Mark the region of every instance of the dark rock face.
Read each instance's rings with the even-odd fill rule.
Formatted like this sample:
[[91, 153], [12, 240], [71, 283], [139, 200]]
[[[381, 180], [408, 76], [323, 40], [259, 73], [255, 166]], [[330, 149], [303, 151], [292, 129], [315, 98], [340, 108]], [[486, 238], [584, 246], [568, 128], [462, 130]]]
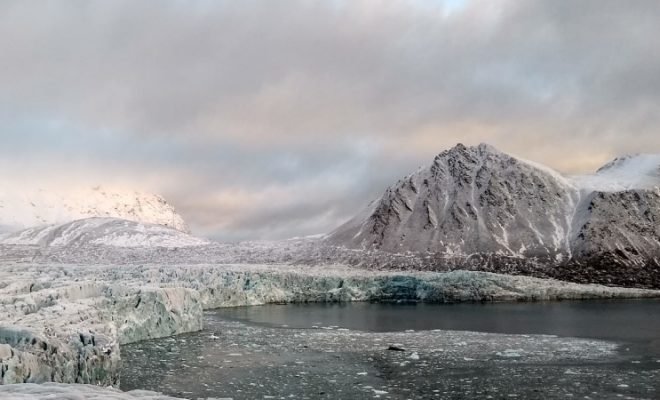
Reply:
[[608, 254], [627, 264], [642, 265], [660, 255], [660, 190], [628, 190], [619, 192], [594, 192], [582, 201], [584, 221], [580, 223], [580, 227], [573, 241], [573, 246], [576, 258], [581, 259], [596, 257], [604, 254]]
[[[474, 147], [459, 145], [438, 155], [430, 166], [408, 176], [391, 187], [364, 212], [330, 234], [326, 243], [354, 249], [392, 253], [410, 253], [445, 264], [451, 259], [451, 266], [473, 270], [475, 257], [489, 260], [477, 269], [521, 273], [587, 282], [622, 284], [629, 286], [660, 287], [658, 267], [660, 258], [660, 157], [647, 155], [617, 158], [590, 176], [568, 178], [544, 167], [512, 157], [484, 144]], [[432, 266], [423, 261], [427, 268], [442, 269], [441, 265]]]
[[592, 192], [581, 203], [579, 227], [572, 242], [574, 268], [559, 268], [559, 277], [569, 277], [578, 282], [587, 282], [656, 288], [660, 287], [660, 191], [635, 189], [617, 192]]

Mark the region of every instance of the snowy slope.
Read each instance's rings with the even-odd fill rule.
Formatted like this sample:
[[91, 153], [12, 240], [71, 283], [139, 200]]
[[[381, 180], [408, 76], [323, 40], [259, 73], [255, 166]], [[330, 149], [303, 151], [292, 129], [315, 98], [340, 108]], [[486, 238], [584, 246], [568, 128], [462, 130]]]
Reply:
[[57, 223], [64, 223], [79, 219], [91, 217], [112, 217], [146, 223], [168, 226], [184, 232], [188, 232], [188, 228], [180, 215], [161, 196], [128, 190], [108, 189], [100, 187], [88, 189], [81, 189], [65, 191], [39, 190], [29, 190], [17, 191], [15, 187], [10, 188], [0, 180], [0, 232], [9, 232], [31, 227]]
[[387, 189], [381, 198], [371, 203], [364, 211], [329, 235], [328, 242], [354, 248], [372, 248], [395, 252], [429, 252], [453, 255], [494, 254], [521, 257], [538, 257], [558, 263], [571, 259], [592, 259], [604, 256], [617, 258], [624, 263], [658, 262], [660, 255], [660, 155], [639, 155], [617, 158], [590, 175], [566, 177], [544, 166], [510, 156], [486, 144], [469, 147], [459, 145], [436, 156], [431, 165], [408, 176]]
[[206, 245], [207, 241], [190, 235], [177, 230], [160, 225], [146, 224], [114, 218], [106, 218], [94, 217], [61, 224], [56, 224], [39, 227], [30, 228], [17, 232], [0, 235], [0, 244], [9, 245], [34, 245], [55, 247], [97, 245], [119, 247], [184, 247]]
[[178, 398], [163, 395], [159, 393], [149, 391], [139, 390], [127, 392], [122, 392], [111, 387], [103, 387], [94, 385], [76, 384], [48, 383], [44, 384], [24, 383], [26, 384], [0, 385], [0, 397], [4, 400], [55, 400], [59, 399], [74, 400], [177, 400]]
[[588, 193], [596, 191], [607, 192], [614, 192], [635, 189], [652, 189], [660, 186], [660, 155], [654, 154], [640, 154], [616, 158], [599, 169], [593, 174], [570, 177], [583, 191]]

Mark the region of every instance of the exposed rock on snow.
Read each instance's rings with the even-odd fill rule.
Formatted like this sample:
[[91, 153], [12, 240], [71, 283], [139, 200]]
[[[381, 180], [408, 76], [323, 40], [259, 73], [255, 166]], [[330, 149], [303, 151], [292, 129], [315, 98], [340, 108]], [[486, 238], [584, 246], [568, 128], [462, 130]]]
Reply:
[[101, 218], [97, 217], [78, 220], [62, 224], [30, 228], [18, 232], [0, 235], [0, 244], [11, 245], [27, 245], [61, 247], [104, 246], [127, 247], [177, 247], [198, 246], [208, 244], [207, 240], [194, 237], [180, 231], [160, 225], [148, 224], [113, 218]]
[[[59, 193], [54, 191], [40, 190], [35, 190], [18, 193], [14, 190], [0, 190], [0, 232], [11, 232], [26, 228], [51, 224], [59, 224], [90, 217], [114, 217], [143, 223], [167, 226], [188, 233], [188, 228], [181, 216], [161, 197], [157, 195], [124, 190], [108, 189], [100, 187], [90, 189], [82, 189]], [[0, 180], [0, 188], [5, 185]]]
[[632, 264], [644, 264], [660, 255], [660, 188], [645, 190], [635, 189], [611, 192], [593, 192], [585, 197], [577, 214], [581, 220], [577, 223], [576, 237], [572, 240], [576, 258], [585, 258], [594, 257], [604, 253], [613, 255]]

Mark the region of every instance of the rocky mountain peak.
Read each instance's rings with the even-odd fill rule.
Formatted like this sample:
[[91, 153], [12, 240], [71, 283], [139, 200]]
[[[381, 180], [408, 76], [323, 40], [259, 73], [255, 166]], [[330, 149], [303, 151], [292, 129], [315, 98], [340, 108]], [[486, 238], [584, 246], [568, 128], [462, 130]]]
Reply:
[[[349, 248], [374, 249], [394, 254], [410, 253], [443, 259], [469, 259], [473, 256], [515, 259], [545, 268], [558, 268], [568, 275], [585, 276], [574, 266], [583, 263], [603, 269], [602, 281], [607, 282], [630, 278], [628, 268], [636, 270], [634, 279], [646, 285], [656, 285], [660, 248], [660, 155], [644, 154], [616, 158], [591, 175], [566, 177], [545, 166], [511, 156], [485, 144], [470, 146], [459, 144], [437, 155], [429, 167], [423, 168], [388, 188], [369, 208], [327, 236], [328, 242]], [[499, 267], [506, 269], [506, 262]]]
[[486, 143], [482, 143], [476, 146], [467, 146], [461, 143], [459, 143], [450, 149], [443, 151], [436, 156], [435, 160], [447, 159], [461, 157], [472, 159], [483, 159], [489, 156], [503, 155], [503, 153], [493, 146]]
[[[501, 152], [488, 144], [469, 146], [460, 144], [440, 153], [429, 167], [423, 168], [388, 188], [380, 199], [368, 211], [330, 234], [330, 240], [347, 243], [353, 247], [374, 247], [394, 251], [403, 250], [462, 253], [487, 251], [514, 254], [527, 253], [549, 255], [566, 248], [567, 242], [561, 238], [570, 229], [566, 214], [574, 199], [572, 188], [548, 169], [538, 167]], [[546, 204], [557, 204], [557, 211], [546, 214], [533, 211], [533, 208], [544, 209]]]

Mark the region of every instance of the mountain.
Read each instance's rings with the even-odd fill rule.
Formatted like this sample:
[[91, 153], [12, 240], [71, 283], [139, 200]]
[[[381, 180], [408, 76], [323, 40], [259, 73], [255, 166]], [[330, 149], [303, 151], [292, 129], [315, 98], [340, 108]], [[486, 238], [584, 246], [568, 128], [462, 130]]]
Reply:
[[545, 265], [563, 266], [567, 271], [571, 265], [584, 264], [645, 267], [660, 282], [660, 192], [660, 155], [637, 155], [618, 158], [589, 175], [564, 176], [549, 168], [504, 153], [486, 144], [470, 147], [459, 144], [435, 157], [432, 163], [392, 185], [362, 212], [327, 236], [328, 243], [345, 247], [379, 250], [392, 253], [442, 254], [446, 256], [466, 257], [484, 255], [540, 260]]
[[569, 239], [572, 226], [572, 212], [578, 199], [578, 192], [571, 182], [554, 171], [505, 154], [486, 144], [475, 147], [459, 145], [438, 155], [431, 165], [404, 178], [386, 190], [383, 196], [372, 204], [367, 211], [330, 234], [330, 240], [351, 247], [373, 247], [390, 251], [444, 252], [453, 254], [494, 253], [530, 256], [546, 256], [570, 252]]
[[660, 155], [645, 154], [617, 158], [599, 169], [595, 174], [573, 177], [581, 193], [581, 201], [575, 213], [575, 223], [578, 228], [571, 242], [577, 259], [587, 259], [596, 258], [602, 255], [630, 264], [642, 265], [650, 261], [659, 265], [660, 253]]
[[30, 227], [64, 223], [79, 219], [94, 217], [111, 217], [151, 224], [157, 224], [173, 228], [183, 232], [190, 232], [182, 217], [161, 196], [127, 190], [108, 189], [100, 187], [95, 188], [71, 190], [64, 192], [48, 190], [0, 190], [0, 232], [10, 232]]
[[65, 223], [29, 228], [21, 231], [0, 235], [0, 245], [28, 245], [46, 247], [73, 247], [96, 246], [127, 247], [182, 247], [199, 246], [209, 244], [206, 240], [194, 237], [178, 230], [159, 225], [142, 223], [114, 218], [105, 218], [95, 217]]

